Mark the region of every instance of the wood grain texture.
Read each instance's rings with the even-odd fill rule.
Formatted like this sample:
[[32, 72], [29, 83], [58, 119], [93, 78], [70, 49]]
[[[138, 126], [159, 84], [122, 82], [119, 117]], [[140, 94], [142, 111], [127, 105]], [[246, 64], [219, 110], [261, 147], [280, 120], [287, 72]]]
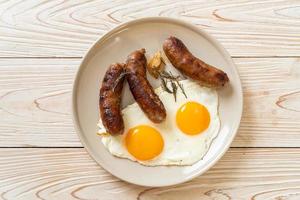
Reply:
[[189, 182], [172, 187], [156, 188], [149, 188], [137, 186], [123, 182], [109, 174], [94, 162], [82, 148], [54, 149], [24, 149], [20, 148], [16, 149], [8, 149], [0, 149], [0, 198], [4, 200], [14, 200], [35, 199], [48, 200], [52, 199], [59, 200], [71, 200], [75, 199], [88, 200], [116, 200], [120, 199], [124, 200], [171, 200], [175, 199], [190, 200], [275, 200], [296, 200], [300, 199], [300, 149], [271, 149], [235, 148], [229, 150], [221, 160], [210, 170], [203, 175]]
[[81, 146], [73, 127], [71, 116], [71, 88], [78, 64], [80, 59], [13, 59], [0, 60], [0, 146]]
[[[24, 147], [29, 146], [48, 147], [64, 146], [77, 147], [81, 145], [73, 128], [71, 117], [71, 87], [76, 70], [80, 60], [76, 59], [0, 59], [0, 146], [13, 147]], [[239, 132], [232, 146], [237, 147], [300, 147], [300, 58], [236, 58], [234, 60], [238, 67], [243, 85], [244, 93], [244, 111]]]
[[[5, 200], [25, 200], [29, 199], [54, 200], [111, 200], [115, 199], [130, 200], [197, 200], [300, 200], [300, 147], [300, 134], [300, 0], [252, 0], [214, 1], [203, 0], [173, 1], [168, 0], [164, 1], [148, 0], [139, 1], [77, 0], [68, 1], [58, 0], [0, 0], [0, 199]], [[172, 187], [158, 188], [149, 188], [128, 184], [112, 176], [94, 162], [82, 148], [21, 148], [25, 147], [82, 147], [72, 125], [71, 114], [71, 86], [81, 58], [93, 42], [117, 25], [130, 20], [148, 16], [161, 16], [177, 18], [187, 21], [208, 32], [221, 42], [234, 58], [240, 73], [244, 91], [244, 111], [240, 129], [232, 146], [244, 148], [231, 148], [214, 167], [202, 176], [183, 184]], [[246, 148], [247, 147], [291, 147], [289, 148]], [[1, 148], [2, 147], [22, 147], [20, 148]]]
[[14, 0], [10, 1], [0, 1], [0, 57], [81, 57], [93, 42], [112, 28], [121, 23], [130, 20], [150, 16], [161, 16], [177, 18], [188, 21], [205, 30], [217, 38], [226, 48], [232, 56], [300, 56], [300, 4], [299, 0], [266, 0], [262, 1], [256, 0], [212, 1], [190, 1], [158, 1], [154, 0], [134, 1], [110, 1], [106, 0], [100, 1], [83, 0], [65, 1], [59, 0], [45, 1], [26, 0], [22, 1]]
[[233, 146], [240, 147], [253, 147], [257, 146], [264, 147], [270, 147], [274, 146], [283, 147], [300, 147], [300, 62], [300, 58], [254, 58], [248, 59], [244, 58], [234, 59], [238, 67], [243, 86], [244, 94], [244, 106], [243, 115], [238, 135], [235, 140]]

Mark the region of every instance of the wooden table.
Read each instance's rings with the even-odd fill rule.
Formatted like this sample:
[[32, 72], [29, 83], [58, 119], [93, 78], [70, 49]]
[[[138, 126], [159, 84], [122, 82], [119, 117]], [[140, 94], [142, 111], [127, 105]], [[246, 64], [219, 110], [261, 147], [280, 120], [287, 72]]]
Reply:
[[[0, 147], [0, 199], [7, 200], [48, 199], [63, 200], [76, 199], [89, 200], [101, 199], [143, 200], [156, 199], [253, 200], [300, 200], [300, 195], [300, 0], [270, 0], [260, 1], [248, 0], [222, 1], [157, 1], [153, 0], [143, 1], [65, 1], [59, 0], [47, 1], [29, 0], [13, 1], [1, 0], [0, 5]], [[183, 184], [172, 187], [160, 188], [147, 188], [128, 184], [112, 176], [95, 163], [84, 150], [74, 130], [71, 118], [71, 88], [76, 70], [83, 55], [93, 42], [109, 30], [122, 22], [147, 16], [166, 16], [183, 19], [208, 32], [224, 45], [229, 52], [237, 66], [241, 77], [244, 93], [244, 110], [241, 125], [237, 136], [228, 152], [214, 167], [202, 176]]]

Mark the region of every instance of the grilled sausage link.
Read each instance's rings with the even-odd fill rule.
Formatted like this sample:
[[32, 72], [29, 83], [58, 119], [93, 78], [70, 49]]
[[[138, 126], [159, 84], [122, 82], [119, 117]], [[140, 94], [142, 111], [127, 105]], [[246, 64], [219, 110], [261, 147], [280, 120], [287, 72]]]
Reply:
[[146, 69], [147, 61], [145, 55], [145, 49], [141, 49], [133, 52], [127, 57], [126, 66], [125, 65], [126, 73], [126, 78], [128, 82], [129, 86], [134, 98], [140, 107], [150, 120], [155, 123], [159, 123], [163, 121], [166, 117], [166, 111], [163, 104], [155, 93], [152, 87], [148, 81], [146, 77]]
[[116, 135], [124, 133], [124, 124], [123, 119], [121, 113], [121, 95], [124, 81], [124, 77], [119, 78], [124, 71], [124, 64], [114, 63], [116, 64], [111, 64], [105, 75], [103, 79], [99, 97], [99, 103], [101, 119], [103, 124], [106, 129], [106, 131], [112, 135]]
[[217, 87], [224, 86], [229, 80], [227, 74], [221, 70], [214, 67], [204, 62], [198, 58], [192, 55], [185, 45], [184, 45], [182, 41], [175, 37], [171, 36], [163, 42], [163, 49], [166, 55], [174, 67], [176, 68], [185, 75], [199, 82], [204, 85], [212, 87]]

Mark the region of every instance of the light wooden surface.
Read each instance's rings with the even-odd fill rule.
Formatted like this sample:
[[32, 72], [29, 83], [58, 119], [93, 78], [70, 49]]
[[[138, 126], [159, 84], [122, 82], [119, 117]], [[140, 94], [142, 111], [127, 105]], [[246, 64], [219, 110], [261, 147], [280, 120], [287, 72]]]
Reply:
[[92, 161], [85, 151], [81, 148], [41, 149], [19, 149], [10, 148], [4, 149], [0, 152], [0, 164], [1, 168], [0, 179], [0, 197], [3, 199], [12, 199], [16, 200], [31, 199], [112, 199], [165, 200], [175, 200], [179, 199], [184, 200], [196, 199], [211, 200], [236, 200], [240, 199], [259, 200], [300, 200], [300, 150], [296, 148], [283, 149], [279, 148], [274, 149], [232, 148], [213, 168], [203, 175], [189, 182], [172, 187], [156, 188], [147, 188], [125, 183], [109, 174]]
[[[140, 1], [94, 1], [88, 0], [76, 1], [46, 0], [0, 1], [0, 199], [8, 200], [47, 199], [78, 199], [89, 200], [102, 199], [106, 200], [115, 199], [129, 200], [133, 199], [148, 200], [158, 199], [251, 200], [300, 200], [300, 0], [230, 1], [158, 1], [154, 0]], [[71, 104], [71, 87], [75, 73], [81, 58], [92, 43], [110, 29], [124, 21], [147, 16], [168, 16], [186, 20], [207, 31], [220, 41], [234, 59], [240, 73], [244, 91], [244, 111], [240, 128], [232, 147], [217, 165], [202, 176], [190, 182], [173, 187], [161, 188], [145, 188], [125, 183], [110, 175], [94, 162], [86, 153], [73, 129], [70, 110]]]
[[300, 56], [300, 40], [299, 36], [300, 28], [299, 14], [300, 0], [271, 0], [267, 1], [255, 0], [213, 1], [196, 0], [190, 1], [172, 1], [168, 0], [162, 1], [151, 0], [133, 1], [111, 1], [107, 0], [99, 1], [84, 0], [78, 1], [44, 0], [38, 1], [33, 0], [13, 1], [0, 1], [1, 23], [0, 33], [1, 43], [0, 54], [4, 57], [75, 57], [82, 56], [92, 43], [98, 38], [113, 27], [124, 21], [149, 16], [164, 16], [178, 18], [188, 21], [207, 31], [218, 39], [226, 48], [232, 56]]

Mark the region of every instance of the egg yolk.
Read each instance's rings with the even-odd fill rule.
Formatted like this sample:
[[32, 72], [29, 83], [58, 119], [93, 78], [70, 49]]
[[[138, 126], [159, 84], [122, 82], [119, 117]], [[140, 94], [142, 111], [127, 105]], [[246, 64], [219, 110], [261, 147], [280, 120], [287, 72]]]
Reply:
[[155, 129], [149, 126], [144, 125], [140, 125], [130, 129], [127, 133], [127, 134], [125, 138], [125, 144], [127, 149], [129, 153], [137, 159], [140, 160], [148, 160], [152, 159], [157, 156], [162, 152], [164, 146], [164, 142], [162, 137], [160, 133]]
[[184, 104], [178, 109], [176, 116], [176, 121], [177, 125], [182, 132], [189, 135], [195, 135], [200, 133], [207, 129], [209, 125], [210, 121], [210, 115], [206, 107], [196, 102], [188, 102]]

